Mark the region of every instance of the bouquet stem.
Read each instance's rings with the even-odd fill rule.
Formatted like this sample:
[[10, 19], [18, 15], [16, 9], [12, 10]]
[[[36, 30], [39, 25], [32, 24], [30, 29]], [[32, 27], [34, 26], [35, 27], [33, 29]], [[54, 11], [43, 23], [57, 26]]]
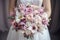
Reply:
[[29, 36], [28, 40], [32, 40], [31, 36], [30, 38]]

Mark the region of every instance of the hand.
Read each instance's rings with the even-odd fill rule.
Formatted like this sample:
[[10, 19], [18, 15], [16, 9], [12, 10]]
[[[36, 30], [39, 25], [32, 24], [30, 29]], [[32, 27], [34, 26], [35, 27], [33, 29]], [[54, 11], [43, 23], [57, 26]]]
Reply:
[[12, 11], [10, 11], [10, 24], [12, 24], [12, 23], [15, 19], [15, 13]]
[[15, 15], [14, 11], [10, 11], [10, 16], [15, 16]]
[[39, 8], [39, 6], [33, 5], [31, 5], [32, 8], [37, 9]]

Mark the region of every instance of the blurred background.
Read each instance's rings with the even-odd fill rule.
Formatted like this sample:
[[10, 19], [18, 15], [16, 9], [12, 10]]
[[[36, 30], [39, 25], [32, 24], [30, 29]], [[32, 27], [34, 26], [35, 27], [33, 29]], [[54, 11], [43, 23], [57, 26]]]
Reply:
[[[10, 25], [8, 18], [9, 16], [9, 12], [13, 10], [13, 7], [17, 6], [16, 5], [16, 1], [18, 0], [0, 0], [0, 40], [6, 40], [7, 36], [9, 31]], [[51, 19], [50, 26], [47, 28], [49, 28], [50, 36], [51, 36], [51, 40], [60, 40], [60, 0], [51, 0], [51, 9], [52, 7], [51, 17], [52, 21]]]

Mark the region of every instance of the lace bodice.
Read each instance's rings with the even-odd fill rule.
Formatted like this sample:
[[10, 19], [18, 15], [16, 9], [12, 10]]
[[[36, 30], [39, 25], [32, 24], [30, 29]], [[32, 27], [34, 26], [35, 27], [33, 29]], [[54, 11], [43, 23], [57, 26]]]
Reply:
[[28, 3], [39, 6], [41, 7], [43, 0], [18, 0], [17, 3], [19, 5], [21, 3], [26, 5]]

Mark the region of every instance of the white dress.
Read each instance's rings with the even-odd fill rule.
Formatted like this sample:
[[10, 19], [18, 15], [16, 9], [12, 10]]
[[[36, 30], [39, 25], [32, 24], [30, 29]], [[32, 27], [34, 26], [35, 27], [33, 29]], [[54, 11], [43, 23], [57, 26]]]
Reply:
[[[21, 32], [20, 29], [17, 33], [15, 30], [12, 30], [13, 26], [11, 26], [11, 27], [8, 34], [7, 39], [8, 40], [30, 40], [30, 39], [25, 38]], [[51, 40], [50, 37], [49, 32], [47, 26], [45, 26], [47, 27], [42, 29], [44, 30], [40, 33], [41, 32], [36, 32], [31, 40], [47, 40]], [[17, 4], [18, 3], [19, 5], [19, 1], [24, 4], [26, 5], [28, 3], [36, 5], [41, 7], [42, 5], [43, 0], [18, 0]]]

